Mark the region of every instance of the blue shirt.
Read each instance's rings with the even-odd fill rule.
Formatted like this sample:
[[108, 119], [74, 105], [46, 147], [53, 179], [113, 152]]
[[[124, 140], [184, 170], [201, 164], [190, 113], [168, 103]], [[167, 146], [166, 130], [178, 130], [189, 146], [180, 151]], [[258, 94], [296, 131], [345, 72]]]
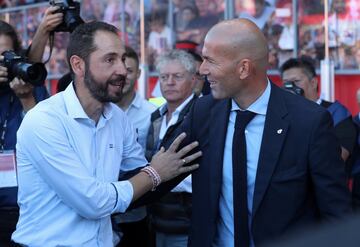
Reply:
[[[232, 160], [232, 146], [236, 114], [236, 110], [247, 110], [256, 113], [256, 116], [250, 121], [245, 130], [247, 157], [247, 188], [248, 210], [249, 228], [251, 224], [254, 188], [259, 156], [266, 115], [267, 108], [270, 96], [271, 87], [269, 81], [266, 89], [260, 97], [246, 109], [240, 109], [234, 100], [232, 100], [232, 106], [228, 124], [224, 151], [222, 184], [219, 202], [219, 216], [217, 224], [217, 232], [214, 243], [214, 246], [218, 247], [225, 246], [230, 247], [234, 246], [234, 233], [233, 198]], [[253, 242], [251, 237], [251, 245], [254, 246]]]
[[124, 112], [111, 102], [106, 104], [97, 124], [87, 116], [80, 103], [74, 90], [73, 84], [70, 84], [65, 91], [57, 94], [47, 100], [41, 102], [26, 114], [17, 135], [18, 139], [17, 145], [18, 183], [19, 190], [18, 201], [20, 208], [20, 215], [16, 230], [11, 237], [15, 242], [29, 246], [113, 246], [112, 240], [113, 236], [110, 215], [117, 212], [124, 212], [132, 200], [133, 194], [133, 189], [130, 181], [123, 181], [117, 182], [120, 171], [128, 171], [147, 164], [142, 147], [137, 143], [135, 131]]
[[129, 106], [125, 111], [126, 115], [128, 116], [136, 131], [138, 136], [138, 141], [140, 144], [144, 149], [145, 151], [146, 145], [146, 141], [149, 128], [151, 115], [157, 108], [156, 106], [144, 99], [138, 94], [136, 93], [134, 98], [130, 105]]
[[[16, 133], [23, 119], [24, 114], [22, 105], [19, 99], [11, 89], [6, 89], [8, 90], [0, 92], [0, 127], [2, 127], [5, 120], [7, 114], [9, 113], [7, 127], [5, 132], [4, 149], [7, 150], [14, 150], [16, 142]], [[17, 206], [17, 187], [11, 187], [9, 188], [0, 188], [0, 207]], [[47, 98], [48, 97], [48, 93], [45, 87], [41, 86], [42, 87], [35, 87], [33, 91], [34, 99], [38, 102]], [[12, 96], [14, 100], [12, 105], [10, 105], [10, 100]]]

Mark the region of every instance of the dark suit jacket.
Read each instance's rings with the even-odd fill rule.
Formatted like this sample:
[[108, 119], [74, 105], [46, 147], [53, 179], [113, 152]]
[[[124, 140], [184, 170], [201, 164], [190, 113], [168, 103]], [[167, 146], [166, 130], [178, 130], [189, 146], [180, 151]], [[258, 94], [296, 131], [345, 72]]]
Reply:
[[[319, 220], [339, 217], [350, 211], [350, 196], [346, 186], [344, 166], [340, 156], [340, 146], [334, 133], [330, 114], [323, 108], [303, 98], [284, 91], [272, 84], [263, 135], [256, 178], [253, 202], [253, 212], [251, 232], [257, 246], [265, 241], [282, 235], [287, 231]], [[221, 191], [221, 184], [228, 181], [222, 181], [222, 169], [225, 139], [230, 110], [230, 100], [215, 100], [210, 96], [205, 96], [196, 101], [188, 117], [184, 128], [188, 130], [188, 140], [198, 140], [203, 154], [200, 160], [200, 168], [193, 173], [193, 206], [191, 230], [189, 244], [193, 247], [210, 247], [214, 240], [219, 211], [219, 198]]]
[[273, 242], [269, 243], [266, 247], [358, 247], [360, 244], [360, 236], [359, 232], [360, 224], [360, 215], [352, 215], [340, 221], [338, 221], [324, 225], [320, 227], [312, 227], [303, 231], [292, 234], [291, 235]]

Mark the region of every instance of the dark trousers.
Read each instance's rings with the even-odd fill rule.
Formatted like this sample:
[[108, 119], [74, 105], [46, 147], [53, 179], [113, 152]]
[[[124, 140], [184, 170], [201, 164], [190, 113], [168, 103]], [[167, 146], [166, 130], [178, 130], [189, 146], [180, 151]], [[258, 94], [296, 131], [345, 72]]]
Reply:
[[12, 234], [15, 230], [19, 215], [19, 209], [16, 207], [11, 207], [7, 208], [0, 208], [0, 246], [3, 247], [11, 247], [15, 245], [11, 242], [11, 236]]
[[119, 229], [123, 234], [123, 235], [120, 242], [117, 246], [118, 247], [151, 247], [150, 243], [149, 230], [149, 226], [147, 217], [146, 216], [143, 220], [135, 222], [122, 223], [118, 225]]

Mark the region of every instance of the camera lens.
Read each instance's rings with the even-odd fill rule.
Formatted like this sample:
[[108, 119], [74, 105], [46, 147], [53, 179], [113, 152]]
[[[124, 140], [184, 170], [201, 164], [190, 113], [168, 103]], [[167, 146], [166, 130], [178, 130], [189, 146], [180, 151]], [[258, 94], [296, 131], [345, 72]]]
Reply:
[[38, 86], [43, 85], [47, 75], [47, 72], [45, 66], [41, 63], [28, 64], [28, 63], [21, 62], [16, 64], [13, 68], [14, 68], [14, 74], [21, 78], [22, 79], [26, 82], [30, 83], [35, 86]]

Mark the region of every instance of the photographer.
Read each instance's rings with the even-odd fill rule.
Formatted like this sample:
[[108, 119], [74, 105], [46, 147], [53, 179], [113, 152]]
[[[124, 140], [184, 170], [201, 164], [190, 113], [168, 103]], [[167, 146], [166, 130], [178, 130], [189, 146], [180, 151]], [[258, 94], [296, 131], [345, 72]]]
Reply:
[[319, 97], [318, 88], [318, 80], [317, 80], [315, 68], [311, 59], [306, 57], [299, 58], [292, 58], [286, 61], [280, 68], [281, 76], [283, 83], [293, 83], [293, 90], [300, 90], [295, 94], [300, 94], [309, 100], [315, 102], [319, 105], [326, 108], [331, 115], [335, 129], [335, 133], [341, 145], [341, 156], [346, 165], [345, 169], [349, 177], [353, 160], [352, 162], [352, 156], [356, 140], [356, 128], [352, 122], [351, 115], [347, 108], [337, 101], [333, 102], [325, 101]]
[[[12, 172], [15, 178], [14, 164], [13, 159], [16, 141], [16, 133], [26, 112], [35, 106], [38, 102], [48, 97], [47, 89], [43, 86], [36, 87], [31, 84], [16, 77], [9, 81], [10, 72], [4, 64], [4, 56], [1, 55], [4, 51], [12, 50], [17, 55], [22, 55], [19, 39], [13, 27], [4, 21], [0, 21], [0, 148], [0, 158], [1, 156], [0, 171], [1, 175], [8, 174]], [[14, 179], [15, 182], [0, 180], [0, 246], [10, 246], [10, 238], [12, 233], [15, 229], [18, 217], [17, 192], [17, 188], [16, 179]], [[49, 7], [36, 33], [31, 47], [28, 51], [28, 56], [29, 60], [35, 62], [40, 61], [51, 30], [62, 22], [62, 14], [53, 14], [58, 7]], [[4, 164], [4, 157], [10, 158], [12, 162]]]

